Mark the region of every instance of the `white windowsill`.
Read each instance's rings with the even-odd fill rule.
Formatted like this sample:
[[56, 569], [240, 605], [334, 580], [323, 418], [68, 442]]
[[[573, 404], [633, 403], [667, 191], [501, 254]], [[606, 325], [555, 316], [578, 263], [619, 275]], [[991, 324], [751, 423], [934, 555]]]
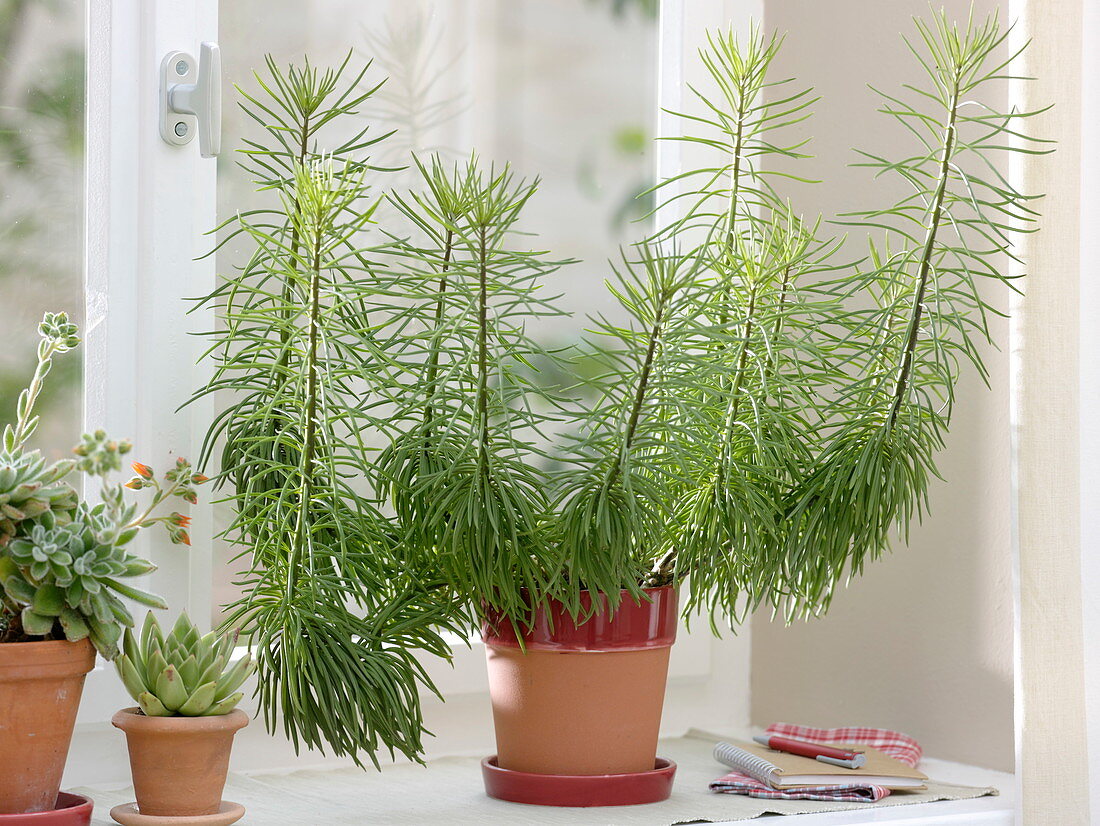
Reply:
[[[706, 792], [706, 783], [723, 772], [719, 765], [710, 761], [708, 744], [697, 737], [663, 739], [660, 750], [682, 763], [672, 799], [655, 806], [569, 810], [504, 803], [486, 799], [476, 758], [446, 758], [429, 762], [428, 767], [394, 766], [380, 773], [345, 769], [235, 773], [230, 776], [225, 797], [243, 804], [249, 811], [244, 822], [256, 826], [309, 823], [342, 826], [366, 823], [452, 826], [575, 823], [581, 826], [628, 824], [635, 826], [665, 826], [680, 819], [692, 820], [705, 811], [713, 824], [734, 823], [719, 814], [744, 799]], [[1000, 789], [1000, 796], [895, 806], [860, 804], [860, 808], [817, 814], [788, 815], [774, 822], [776, 826], [858, 826], [865, 824], [895, 823], [904, 826], [1013, 826], [1014, 780], [1012, 775], [927, 758], [920, 767], [936, 781]], [[95, 826], [109, 826], [108, 809], [133, 799], [129, 787], [107, 784], [78, 790], [97, 800]]]

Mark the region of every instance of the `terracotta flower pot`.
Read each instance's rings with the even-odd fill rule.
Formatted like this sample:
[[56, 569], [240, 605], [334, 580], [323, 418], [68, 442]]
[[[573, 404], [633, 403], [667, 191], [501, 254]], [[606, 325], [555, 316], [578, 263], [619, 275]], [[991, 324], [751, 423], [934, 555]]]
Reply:
[[112, 724], [126, 733], [133, 782], [140, 814], [148, 816], [201, 816], [219, 813], [228, 770], [234, 734], [249, 723], [249, 717], [238, 708], [225, 715], [202, 717], [147, 717], [136, 707], [121, 710], [114, 715]]
[[[646, 590], [652, 601], [636, 604], [625, 593], [617, 611], [611, 615], [605, 605], [590, 619], [577, 626], [558, 602], [540, 609], [521, 649], [510, 622], [493, 617], [483, 630], [498, 751], [496, 763], [501, 769], [544, 775], [612, 775], [653, 771], [670, 653], [677, 627], [677, 594], [672, 586]], [[589, 594], [584, 594], [585, 606], [591, 605]]]
[[88, 639], [76, 643], [63, 641], [0, 643], [0, 814], [20, 814], [49, 811], [55, 808], [86, 673], [95, 666], [95, 651]]

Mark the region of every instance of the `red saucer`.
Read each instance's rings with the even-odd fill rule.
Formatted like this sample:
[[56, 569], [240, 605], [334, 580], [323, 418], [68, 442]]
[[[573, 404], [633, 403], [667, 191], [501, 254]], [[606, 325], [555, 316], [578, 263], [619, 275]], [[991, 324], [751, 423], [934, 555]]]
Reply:
[[672, 761], [657, 757], [654, 770], [643, 772], [608, 775], [544, 775], [503, 769], [498, 766], [494, 755], [482, 760], [483, 779], [488, 796], [508, 801], [535, 805], [581, 807], [630, 805], [659, 802], [669, 798], [677, 765]]
[[90, 798], [80, 795], [62, 792], [58, 796], [55, 809], [41, 812], [20, 814], [0, 814], [0, 826], [88, 826], [91, 821], [93, 802]]

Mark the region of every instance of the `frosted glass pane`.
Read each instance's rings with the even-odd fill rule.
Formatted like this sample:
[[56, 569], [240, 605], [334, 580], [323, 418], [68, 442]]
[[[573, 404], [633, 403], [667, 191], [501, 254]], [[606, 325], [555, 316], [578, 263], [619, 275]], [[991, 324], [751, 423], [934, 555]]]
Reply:
[[[603, 287], [609, 259], [617, 256], [619, 246], [641, 237], [647, 227], [636, 220], [647, 212], [647, 201], [636, 197], [651, 185], [654, 154], [651, 141], [656, 113], [657, 2], [649, 0], [246, 0], [221, 3], [220, 34], [227, 85], [223, 140], [226, 150], [237, 148], [244, 136], [260, 137], [260, 130], [233, 105], [232, 83], [254, 91], [253, 73], [270, 53], [281, 67], [307, 57], [320, 69], [339, 63], [350, 49], [355, 67], [374, 59], [367, 81], [389, 80], [361, 113], [379, 133], [397, 131], [372, 153], [373, 163], [392, 167], [410, 164], [410, 154], [433, 152], [460, 162], [475, 148], [483, 160], [511, 164], [520, 176], [541, 178], [540, 190], [528, 205], [521, 228], [536, 234], [529, 245], [582, 261], [553, 276], [552, 291], [564, 293], [563, 306], [575, 316], [548, 322], [535, 332], [547, 345], [574, 342], [586, 326], [586, 313], [613, 311], [613, 301]], [[219, 212], [222, 219], [262, 203], [272, 193], [256, 193], [228, 150], [219, 158]], [[232, 594], [231, 571], [223, 548], [215, 565], [215, 604], [225, 604]], [[242, 263], [242, 248], [230, 243], [218, 253], [218, 270], [223, 273]], [[414, 183], [411, 172], [380, 176], [378, 187], [399, 189]]]
[[[0, 0], [0, 306], [3, 316], [0, 326], [0, 422], [13, 419], [17, 395], [33, 373], [38, 323], [45, 310], [65, 310], [83, 327], [82, 250], [83, 225], [84, 0]], [[43, 418], [34, 442], [53, 457], [64, 455], [78, 441], [81, 415], [81, 359], [79, 351], [57, 361], [38, 409]]]

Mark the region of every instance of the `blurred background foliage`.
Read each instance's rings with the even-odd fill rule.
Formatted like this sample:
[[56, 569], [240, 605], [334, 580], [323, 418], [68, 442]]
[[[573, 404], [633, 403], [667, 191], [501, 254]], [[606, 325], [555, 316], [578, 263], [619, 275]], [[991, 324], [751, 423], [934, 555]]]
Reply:
[[[0, 288], [4, 311], [0, 331], [0, 421], [13, 418], [16, 397], [33, 370], [36, 325], [45, 310], [65, 310], [83, 329], [84, 313], [82, 274], [84, 61], [84, 3], [80, 0], [0, 0]], [[39, 406], [44, 419], [34, 441], [54, 456], [67, 453], [81, 418], [81, 359], [60, 360]]]
[[593, 0], [594, 3], [610, 7], [613, 16], [620, 17], [630, 14], [635, 14], [648, 19], [656, 20], [659, 12], [659, 0]]

